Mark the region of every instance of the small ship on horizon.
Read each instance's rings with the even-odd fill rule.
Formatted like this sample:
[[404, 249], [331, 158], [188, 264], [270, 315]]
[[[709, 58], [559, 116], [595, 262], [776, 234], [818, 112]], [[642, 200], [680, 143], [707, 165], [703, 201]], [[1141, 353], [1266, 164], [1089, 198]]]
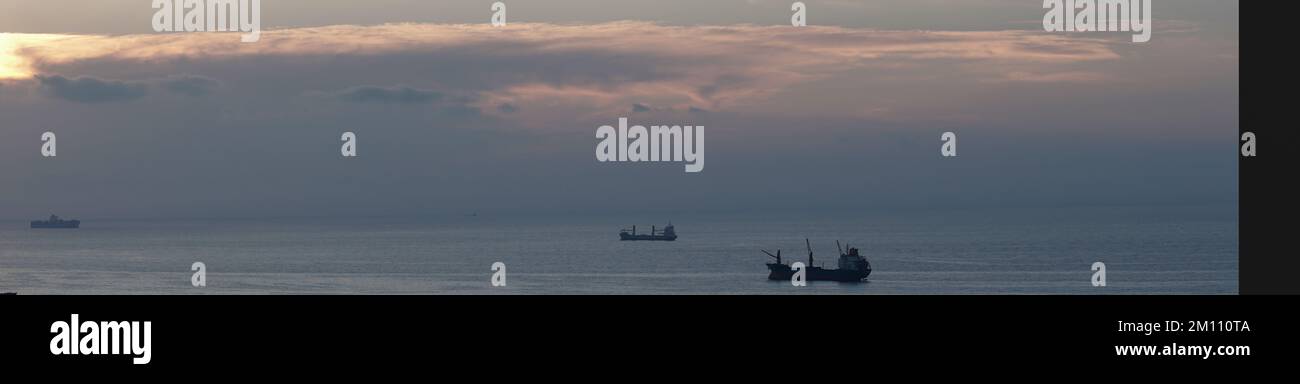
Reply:
[[51, 215], [48, 220], [35, 220], [30, 222], [30, 227], [33, 229], [75, 229], [80, 227], [80, 220], [64, 220], [56, 215]]
[[[860, 282], [866, 279], [872, 271], [872, 267], [865, 257], [861, 256], [858, 249], [850, 245], [846, 254], [838, 241], [836, 242], [839, 249], [840, 255], [838, 262], [838, 269], [828, 269], [814, 265], [814, 259], [810, 241], [805, 239], [808, 250], [808, 261], [805, 267], [805, 275], [806, 281]], [[778, 248], [775, 255], [763, 249], [762, 252], [776, 259], [775, 263], [766, 264], [769, 270], [769, 280], [789, 280], [793, 277], [794, 271], [793, 266], [782, 263], [781, 252]]]
[[620, 241], [674, 241], [678, 238], [675, 233], [674, 226], [670, 223], [668, 226], [664, 227], [662, 231], [658, 231], [653, 225], [650, 234], [637, 234], [636, 225], [629, 229], [622, 229], [619, 234]]

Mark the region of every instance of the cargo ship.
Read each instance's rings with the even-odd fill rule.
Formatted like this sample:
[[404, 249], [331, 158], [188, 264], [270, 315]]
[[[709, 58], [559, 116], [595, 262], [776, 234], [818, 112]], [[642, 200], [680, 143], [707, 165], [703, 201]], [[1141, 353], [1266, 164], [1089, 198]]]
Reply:
[[638, 234], [635, 226], [629, 229], [622, 229], [619, 234], [620, 241], [674, 241], [678, 238], [675, 232], [674, 227], [671, 223], [660, 231], [653, 225], [649, 234]]
[[[805, 239], [808, 250], [808, 261], [805, 267], [805, 281], [820, 281], [859, 282], [865, 280], [871, 273], [872, 267], [865, 257], [861, 256], [857, 248], [849, 246], [847, 254], [837, 241], [837, 247], [840, 251], [837, 269], [829, 269], [814, 265], [814, 259], [809, 239]], [[782, 262], [780, 249], [775, 255], [765, 250], [761, 251], [776, 259], [776, 262], [767, 264], [770, 280], [790, 280], [795, 272], [792, 266]]]
[[30, 227], [34, 229], [75, 229], [80, 227], [80, 220], [64, 220], [55, 215], [51, 215], [48, 220], [36, 220], [30, 222]]

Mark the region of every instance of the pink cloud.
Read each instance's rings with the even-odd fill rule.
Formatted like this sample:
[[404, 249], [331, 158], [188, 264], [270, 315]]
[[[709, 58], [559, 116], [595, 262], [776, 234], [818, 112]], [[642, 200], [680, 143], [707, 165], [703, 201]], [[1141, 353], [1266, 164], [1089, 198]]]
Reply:
[[527, 60], [540, 54], [567, 58], [576, 65], [592, 54], [650, 62], [643, 76], [620, 76], [620, 68], [609, 68], [610, 75], [581, 79], [516, 76], [484, 89], [473, 90], [485, 104], [544, 105], [549, 109], [599, 116], [628, 109], [632, 104], [645, 103], [676, 110], [695, 108], [725, 110], [767, 100], [794, 86], [853, 73], [868, 73], [877, 79], [958, 74], [987, 81], [1072, 82], [1101, 80], [1106, 77], [1072, 68], [1074, 64], [1119, 59], [1107, 40], [1028, 31], [900, 31], [826, 27], [750, 26], [668, 26], [642, 22], [616, 22], [590, 25], [566, 25], [519, 23], [502, 28], [480, 25], [391, 24], [375, 26], [347, 25], [265, 31], [259, 43], [241, 44], [236, 35], [227, 33], [188, 33], [111, 36], [40, 36], [10, 35], [11, 55], [20, 57], [32, 73], [47, 73], [73, 64], [103, 60], [138, 62], [144, 65], [174, 61], [234, 60], [255, 56], [378, 56], [414, 53], [474, 54], [481, 63]]

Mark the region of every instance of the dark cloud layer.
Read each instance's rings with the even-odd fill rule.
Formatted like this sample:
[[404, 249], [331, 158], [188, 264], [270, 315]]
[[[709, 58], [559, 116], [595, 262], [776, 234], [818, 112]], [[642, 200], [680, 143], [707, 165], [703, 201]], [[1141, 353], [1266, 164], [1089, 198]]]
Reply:
[[202, 76], [184, 75], [172, 75], [164, 78], [135, 81], [104, 79], [89, 76], [67, 77], [60, 75], [37, 75], [35, 78], [40, 87], [52, 98], [81, 103], [99, 103], [122, 102], [140, 99], [149, 95], [156, 86], [170, 93], [196, 97], [209, 94], [220, 85], [219, 81]]
[[144, 97], [148, 92], [148, 84], [143, 83], [112, 80], [105, 80], [92, 77], [80, 77], [70, 78], [59, 75], [45, 76], [38, 76], [36, 78], [40, 85], [54, 98], [81, 103], [99, 103], [134, 100]]

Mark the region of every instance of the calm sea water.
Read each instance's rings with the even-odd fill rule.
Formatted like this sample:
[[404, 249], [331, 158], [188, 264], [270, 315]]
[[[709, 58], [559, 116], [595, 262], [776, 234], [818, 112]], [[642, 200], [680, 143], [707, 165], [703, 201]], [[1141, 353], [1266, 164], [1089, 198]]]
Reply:
[[[510, 217], [493, 215], [392, 219], [306, 219], [193, 221], [87, 220], [79, 230], [30, 230], [24, 221], [0, 222], [0, 291], [30, 294], [826, 294], [1222, 294], [1238, 292], [1238, 239], [1235, 207], [1117, 207], [983, 212], [732, 215], [684, 215], [672, 218], [681, 238], [675, 242], [619, 242], [616, 230], [637, 220], [622, 217], [566, 218]], [[758, 250], [781, 248], [787, 261], [806, 260], [804, 237], [811, 237], [818, 264], [835, 265], [835, 239], [860, 247], [875, 268], [867, 283], [811, 282], [807, 288], [766, 280], [766, 256]], [[1107, 288], [1092, 288], [1090, 265], [1099, 260], [1108, 265]], [[207, 264], [207, 287], [192, 288], [190, 265], [198, 260]], [[507, 264], [507, 287], [490, 287], [491, 264], [498, 261]], [[662, 223], [642, 218], [639, 228]]]

